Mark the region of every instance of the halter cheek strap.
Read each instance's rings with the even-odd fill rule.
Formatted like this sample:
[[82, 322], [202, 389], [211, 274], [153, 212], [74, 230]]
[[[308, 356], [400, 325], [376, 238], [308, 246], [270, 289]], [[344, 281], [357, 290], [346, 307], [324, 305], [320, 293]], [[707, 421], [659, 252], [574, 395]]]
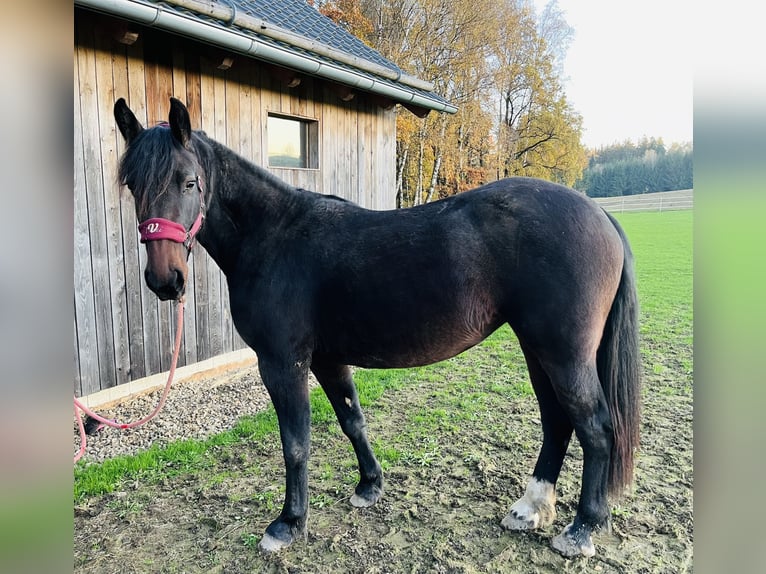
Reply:
[[164, 218], [150, 218], [140, 223], [138, 227], [139, 230], [141, 243], [157, 240], [168, 240], [184, 244], [188, 250], [191, 250], [194, 244], [195, 237], [201, 228], [204, 218], [204, 204], [202, 184], [201, 180], [198, 175], [197, 179], [200, 192], [200, 212], [188, 231], [183, 225]]

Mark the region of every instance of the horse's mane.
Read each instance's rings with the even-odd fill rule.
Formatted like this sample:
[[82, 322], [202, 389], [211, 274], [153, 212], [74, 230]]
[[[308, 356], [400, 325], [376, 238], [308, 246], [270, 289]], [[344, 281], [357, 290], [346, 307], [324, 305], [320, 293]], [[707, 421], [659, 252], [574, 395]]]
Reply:
[[281, 191], [286, 194], [296, 189], [269, 171], [209, 137], [203, 130], [192, 131], [191, 150], [187, 150], [176, 140], [167, 124], [160, 123], [156, 127], [145, 129], [131, 142], [121, 160], [118, 172], [119, 184], [129, 186], [136, 200], [138, 219], [145, 217], [152, 203], [162, 196], [171, 187], [172, 179], [183, 154], [189, 154], [207, 180], [208, 190], [212, 189], [219, 170], [215, 166], [226, 165], [230, 167], [238, 165], [245, 170], [265, 187]]
[[183, 150], [182, 146], [173, 137], [170, 129], [161, 124], [156, 128], [143, 130], [128, 147], [120, 163], [118, 173], [118, 180], [121, 185], [128, 185], [136, 198], [139, 218], [145, 213], [149, 206], [149, 199], [152, 195], [148, 190], [157, 190], [158, 194], [153, 199], [162, 195], [168, 188], [174, 173], [174, 166], [176, 159], [176, 154]]

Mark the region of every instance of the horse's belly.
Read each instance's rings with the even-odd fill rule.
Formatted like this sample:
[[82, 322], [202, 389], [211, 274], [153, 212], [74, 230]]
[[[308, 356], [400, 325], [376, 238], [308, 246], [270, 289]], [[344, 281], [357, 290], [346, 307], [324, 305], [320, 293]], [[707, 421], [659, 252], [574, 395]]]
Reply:
[[402, 282], [392, 275], [383, 280], [367, 283], [348, 290], [345, 298], [329, 297], [319, 304], [316, 323], [319, 347], [340, 362], [369, 368], [395, 368], [427, 365], [452, 357], [480, 342], [502, 324], [498, 304], [499, 296], [488, 280], [477, 273], [461, 276], [459, 282], [449, 273], [439, 280], [432, 274], [408, 272], [406, 276], [418, 276], [417, 288], [402, 294]]
[[498, 321], [482, 325], [480, 328], [444, 324], [427, 330], [416, 329], [405, 331], [393, 328], [383, 331], [370, 331], [365, 334], [360, 333], [351, 337], [337, 337], [337, 345], [331, 355], [335, 355], [339, 363], [348, 364], [366, 368], [403, 368], [427, 365], [451, 358], [479, 343], [500, 326]]
[[468, 344], [452, 347], [445, 347], [434, 349], [405, 350], [397, 353], [388, 352], [374, 353], [352, 353], [339, 362], [364, 368], [408, 368], [429, 365], [455, 356], [481, 341], [477, 340]]

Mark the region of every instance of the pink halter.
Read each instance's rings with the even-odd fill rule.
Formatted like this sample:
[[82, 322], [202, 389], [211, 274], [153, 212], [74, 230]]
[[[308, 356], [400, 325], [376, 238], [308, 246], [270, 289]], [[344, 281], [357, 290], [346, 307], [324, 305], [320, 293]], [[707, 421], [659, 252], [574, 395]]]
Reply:
[[164, 218], [150, 218], [140, 223], [138, 227], [142, 243], [150, 241], [165, 239], [184, 244], [190, 251], [194, 244], [194, 240], [202, 225], [204, 218], [204, 205], [203, 192], [201, 178], [197, 175], [197, 181], [200, 192], [200, 212], [189, 230], [180, 224]]

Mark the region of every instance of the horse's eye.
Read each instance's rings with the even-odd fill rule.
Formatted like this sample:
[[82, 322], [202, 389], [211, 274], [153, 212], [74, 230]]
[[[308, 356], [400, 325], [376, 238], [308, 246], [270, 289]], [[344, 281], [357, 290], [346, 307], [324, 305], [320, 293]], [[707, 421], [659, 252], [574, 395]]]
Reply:
[[194, 180], [190, 180], [186, 182], [184, 191], [186, 192], [194, 190], [194, 189], [196, 185], [196, 181]]

